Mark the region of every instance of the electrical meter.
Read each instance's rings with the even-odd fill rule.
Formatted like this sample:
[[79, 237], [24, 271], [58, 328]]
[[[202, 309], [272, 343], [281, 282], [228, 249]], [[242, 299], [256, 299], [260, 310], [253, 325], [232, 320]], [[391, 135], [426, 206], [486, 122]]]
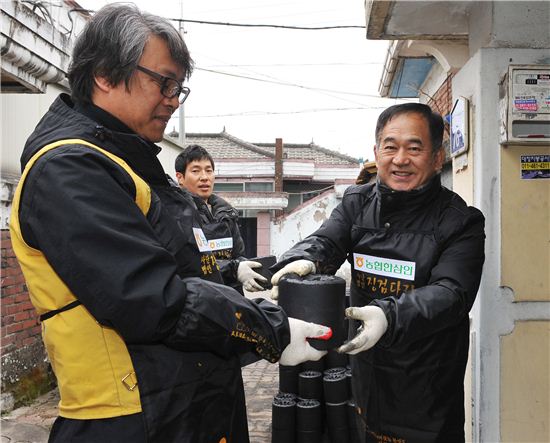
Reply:
[[501, 102], [503, 111], [502, 120], [501, 141], [505, 143], [540, 144], [550, 144], [550, 65], [510, 65], [507, 77], [507, 85], [504, 81], [502, 92], [506, 95]]

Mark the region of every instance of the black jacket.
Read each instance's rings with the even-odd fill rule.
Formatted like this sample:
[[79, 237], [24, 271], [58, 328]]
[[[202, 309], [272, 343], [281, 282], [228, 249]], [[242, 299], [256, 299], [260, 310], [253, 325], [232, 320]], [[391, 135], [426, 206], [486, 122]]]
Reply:
[[[377, 305], [385, 312], [389, 324], [387, 331], [375, 347], [352, 358], [354, 396], [371, 436], [379, 438], [401, 438], [408, 442], [451, 442], [464, 440], [464, 406], [463, 381], [469, 346], [469, 312], [474, 302], [480, 281], [484, 256], [484, 218], [480, 211], [467, 205], [457, 194], [441, 186], [438, 175], [421, 189], [408, 192], [394, 192], [380, 183], [349, 187], [342, 202], [318, 230], [283, 255], [275, 270], [296, 259], [305, 258], [316, 263], [318, 272], [333, 274], [347, 258], [352, 268], [351, 303], [356, 306]], [[355, 335], [359, 324], [351, 324], [350, 335]]]
[[171, 187], [156, 156], [161, 149], [132, 133], [119, 122], [106, 128], [104, 120], [113, 120], [97, 109], [76, 111], [68, 96], [63, 94], [52, 105], [27, 142], [21, 160], [23, 167], [38, 149], [56, 140], [72, 138], [86, 140], [122, 158], [151, 187], [151, 206], [145, 217], [134, 202], [135, 185], [127, 173], [103, 154], [80, 144], [65, 144], [43, 155], [32, 168], [25, 182], [19, 214], [22, 233], [26, 242], [43, 253], [55, 271], [78, 299], [100, 324], [115, 328], [127, 345], [138, 379], [146, 441], [179, 442], [218, 442], [222, 435], [234, 442], [248, 441], [242, 381], [238, 357], [244, 353], [253, 352], [275, 363], [289, 340], [288, 320], [280, 308], [264, 300], [248, 300], [229, 288], [202, 279], [217, 274], [215, 264], [198, 251], [191, 229], [196, 223], [197, 214], [190, 207], [182, 193]]

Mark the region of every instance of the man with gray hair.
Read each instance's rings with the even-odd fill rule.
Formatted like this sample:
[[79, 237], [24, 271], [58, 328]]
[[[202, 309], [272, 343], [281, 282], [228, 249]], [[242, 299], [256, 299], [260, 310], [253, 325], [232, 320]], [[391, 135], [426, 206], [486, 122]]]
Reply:
[[55, 101], [27, 141], [21, 160], [23, 173], [14, 198], [10, 226], [12, 242], [42, 324], [43, 338], [60, 390], [60, 414], [52, 429], [49, 442], [248, 442], [248, 434], [243, 384], [239, 360], [245, 354], [289, 365], [320, 358], [325, 354], [310, 347], [304, 338], [328, 334], [328, 328], [288, 318], [279, 307], [263, 299], [249, 300], [220, 283], [216, 262], [205, 242], [196, 213], [179, 189], [170, 185], [158, 160], [158, 146], [171, 115], [186, 99], [190, 91], [182, 83], [192, 72], [192, 61], [182, 37], [167, 20], [138, 10], [134, 5], [112, 4], [96, 12], [77, 40], [68, 74], [72, 97], [63, 94]]

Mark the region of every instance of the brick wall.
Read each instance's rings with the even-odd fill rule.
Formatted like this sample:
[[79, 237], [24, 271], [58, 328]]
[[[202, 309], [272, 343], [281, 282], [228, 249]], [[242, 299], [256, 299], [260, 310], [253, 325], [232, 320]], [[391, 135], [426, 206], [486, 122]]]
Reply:
[[454, 74], [449, 74], [444, 82], [437, 91], [430, 99], [427, 103], [430, 107], [438, 112], [443, 116], [449, 115], [452, 110], [452, 79], [454, 76]]
[[28, 374], [35, 368], [45, 365], [45, 355], [41, 337], [41, 327], [36, 313], [30, 301], [26, 284], [20, 267], [13, 251], [9, 231], [2, 228], [1, 233], [1, 267], [0, 271], [1, 289], [1, 339], [0, 343], [2, 376], [1, 374], [2, 387], [15, 383]]
[[[430, 97], [430, 99], [427, 103], [431, 108], [439, 113], [444, 117], [450, 114], [453, 106], [452, 93], [452, 79], [455, 74], [448, 74], [447, 78], [434, 95]], [[446, 152], [446, 161], [450, 161], [450, 128], [448, 124], [446, 124], [443, 139], [443, 146]]]

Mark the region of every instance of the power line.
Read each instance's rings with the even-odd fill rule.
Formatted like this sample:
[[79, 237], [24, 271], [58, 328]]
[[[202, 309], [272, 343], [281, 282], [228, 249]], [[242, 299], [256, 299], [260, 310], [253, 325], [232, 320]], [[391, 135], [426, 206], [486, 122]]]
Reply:
[[220, 22], [199, 20], [183, 19], [178, 19], [168, 18], [171, 20], [181, 22], [224, 26], [247, 27], [276, 28], [277, 29], [304, 30], [321, 30], [344, 29], [365, 29], [365, 26], [359, 25], [350, 25], [328, 26], [311, 27], [295, 26], [283, 25], [261, 24], [246, 24], [240, 23]]
[[339, 94], [358, 96], [364, 97], [377, 98], [381, 98], [380, 96], [373, 94], [365, 94], [345, 91], [341, 91], [329, 89], [321, 88], [310, 87], [302, 85], [286, 82], [273, 80], [269, 80], [263, 79], [242, 75], [229, 73], [227, 72], [209, 69], [205, 68], [195, 67], [195, 70], [199, 70], [213, 73], [223, 75], [240, 78], [262, 82], [263, 82], [285, 86], [290, 86], [308, 90], [327, 92]]
[[[253, 24], [239, 23], [223, 22], [177, 18], [164, 17], [168, 20], [183, 23], [190, 23], [223, 26], [244, 27], [267, 28], [298, 30], [322, 30], [345, 29], [365, 29], [365, 26], [361, 25], [349, 25], [327, 26], [308, 27], [304, 26], [277, 25], [273, 24]], [[94, 13], [97, 11], [84, 8], [74, 8], [70, 11], [81, 12]]]
[[[364, 106], [362, 107], [327, 108], [318, 108], [293, 111], [247, 111], [239, 113], [204, 115], [186, 115], [185, 119], [196, 118], [208, 118], [231, 117], [242, 117], [246, 116], [248, 117], [272, 115], [282, 115], [295, 114], [308, 113], [332, 111], [346, 111], [359, 110], [382, 109], [386, 109], [386, 106]], [[175, 114], [172, 118], [179, 118]]]
[[332, 63], [285, 63], [263, 64], [229, 64], [211, 65], [205, 66], [209, 68], [232, 67], [291, 67], [310, 66], [314, 67], [323, 66], [353, 66], [376, 65], [383, 65], [383, 62], [361, 62], [357, 63], [341, 62], [336, 62]]

